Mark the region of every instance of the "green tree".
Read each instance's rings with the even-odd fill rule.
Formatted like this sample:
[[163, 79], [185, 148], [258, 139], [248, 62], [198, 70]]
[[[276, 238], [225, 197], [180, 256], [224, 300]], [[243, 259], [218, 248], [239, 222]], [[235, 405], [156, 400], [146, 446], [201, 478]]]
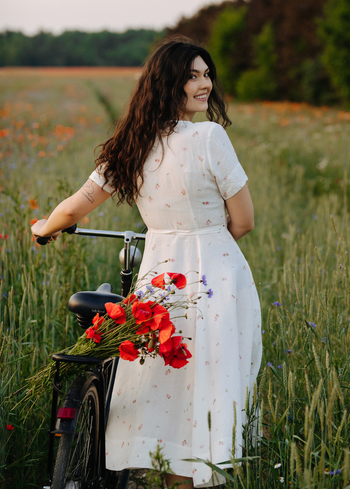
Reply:
[[248, 101], [253, 101], [257, 99], [271, 99], [275, 98], [277, 89], [276, 77], [275, 73], [277, 57], [275, 53], [275, 46], [273, 28], [270, 22], [263, 26], [260, 34], [253, 40], [254, 62], [256, 69], [248, 70], [241, 75], [237, 82], [237, 94], [238, 98]]
[[237, 80], [243, 68], [237, 61], [235, 57], [237, 53], [237, 48], [239, 37], [243, 32], [245, 28], [245, 23], [247, 7], [236, 8], [234, 7], [227, 7], [221, 11], [213, 25], [209, 42], [208, 48], [212, 56], [217, 68], [218, 75], [223, 84], [225, 89], [228, 93], [235, 94]]
[[318, 32], [324, 48], [322, 59], [328, 72], [332, 82], [339, 94], [345, 101], [350, 102], [350, 4], [349, 0], [329, 0], [324, 8], [324, 18], [319, 21], [319, 25]]

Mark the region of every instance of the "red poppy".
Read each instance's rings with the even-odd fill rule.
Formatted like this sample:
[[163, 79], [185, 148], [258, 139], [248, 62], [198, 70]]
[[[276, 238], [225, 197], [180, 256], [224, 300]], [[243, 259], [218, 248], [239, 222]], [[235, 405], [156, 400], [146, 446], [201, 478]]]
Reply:
[[97, 327], [98, 326], [94, 326], [89, 328], [86, 330], [86, 336], [88, 339], [92, 339], [96, 344], [100, 343], [101, 339], [101, 334], [98, 332]]
[[192, 355], [187, 348], [187, 345], [183, 342], [180, 347], [176, 351], [174, 356], [170, 362], [170, 365], [174, 368], [180, 368], [187, 364], [188, 362], [187, 358], [188, 359], [192, 357]]
[[126, 340], [120, 345], [119, 349], [120, 353], [120, 357], [125, 360], [132, 361], [133, 361], [137, 358], [139, 354], [139, 350], [136, 349], [134, 343], [128, 340]]
[[9, 237], [9, 235], [8, 234], [2, 235], [4, 234], [0, 234], [0, 239], [8, 239]]
[[170, 276], [171, 281], [178, 289], [182, 289], [185, 288], [187, 282], [186, 278], [183, 274], [175, 273], [168, 273], [169, 278]]
[[11, 431], [15, 429], [14, 428], [11, 424], [7, 424], [7, 431]]
[[159, 333], [159, 340], [160, 344], [162, 344], [170, 339], [170, 338], [175, 332], [175, 327], [172, 322], [168, 321], [168, 324], [163, 326]]
[[98, 327], [103, 324], [104, 320], [104, 317], [100, 317], [98, 312], [94, 317], [92, 321], [93, 324]]
[[150, 329], [148, 322], [146, 323], [141, 323], [140, 327], [137, 329], [136, 334], [139, 335], [143, 335], [149, 333]]
[[130, 304], [134, 302], [136, 298], [136, 296], [137, 295], [133, 294], [129, 296], [124, 299], [123, 302], [125, 304]]
[[164, 273], [155, 277], [151, 280], [151, 284], [155, 287], [161, 288], [164, 289], [165, 285], [164, 277]]
[[152, 316], [152, 311], [150, 305], [154, 304], [153, 303], [152, 301], [144, 302], [134, 301], [132, 308], [132, 313], [136, 320], [136, 324], [140, 324], [149, 320]]
[[159, 304], [156, 304], [156, 305], [152, 307], [152, 318], [150, 324], [150, 329], [153, 330], [162, 329], [163, 325], [166, 325], [169, 321], [169, 313], [167, 309], [163, 306]]
[[165, 365], [169, 365], [175, 368], [180, 368], [188, 363], [188, 359], [192, 357], [192, 356], [188, 349], [186, 344], [182, 342], [183, 336], [176, 336], [171, 338], [164, 343], [160, 345], [159, 349], [159, 353], [164, 359]]
[[106, 311], [110, 318], [114, 320], [117, 324], [121, 324], [125, 323], [126, 319], [126, 315], [124, 309], [120, 305], [109, 302], [105, 304]]
[[37, 200], [35, 199], [28, 199], [29, 204], [30, 208], [30, 209], [35, 210], [33, 209], [38, 209], [38, 207]]

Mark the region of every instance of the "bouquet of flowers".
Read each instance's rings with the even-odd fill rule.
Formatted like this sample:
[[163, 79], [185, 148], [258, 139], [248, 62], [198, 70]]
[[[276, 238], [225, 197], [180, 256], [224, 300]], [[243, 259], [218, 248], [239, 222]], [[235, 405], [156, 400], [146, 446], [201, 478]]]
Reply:
[[[184, 289], [187, 284], [186, 276], [179, 273], [163, 273], [152, 278], [151, 282], [146, 285], [144, 279], [141, 280], [145, 292], [136, 288], [120, 303], [105, 303], [106, 314], [102, 317], [97, 313], [93, 319], [91, 325], [72, 347], [60, 352], [66, 355], [75, 355], [105, 358], [120, 356], [123, 360], [133, 361], [137, 359], [143, 364], [146, 356], [155, 357], [159, 354], [164, 360], [165, 364], [177, 369], [186, 365], [192, 356], [180, 331], [176, 334], [175, 327], [171, 320], [170, 314], [181, 310], [183, 315], [175, 317], [187, 317], [185, 310], [192, 306], [196, 307], [200, 294], [178, 296], [175, 301], [169, 300], [171, 295], [175, 293], [175, 289]], [[56, 370], [56, 363], [52, 361], [34, 376], [28, 379], [27, 384], [21, 390], [26, 389], [25, 397], [20, 402], [26, 404], [35, 402], [53, 382]], [[66, 380], [69, 376], [78, 372], [82, 367], [76, 364], [61, 362], [60, 375], [61, 380]], [[205, 275], [199, 281], [206, 285]], [[213, 291], [209, 290], [204, 292], [211, 297]]]

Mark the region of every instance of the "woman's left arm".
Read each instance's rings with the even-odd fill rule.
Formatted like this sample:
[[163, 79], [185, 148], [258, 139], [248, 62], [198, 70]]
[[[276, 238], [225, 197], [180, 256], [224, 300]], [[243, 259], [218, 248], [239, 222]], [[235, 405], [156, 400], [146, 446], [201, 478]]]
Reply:
[[31, 228], [34, 236], [53, 237], [55, 240], [59, 232], [73, 225], [96, 208], [110, 197], [110, 193], [104, 190], [92, 180], [88, 179], [86, 183], [73, 195], [60, 203], [54, 210], [48, 219], [43, 219], [36, 222]]

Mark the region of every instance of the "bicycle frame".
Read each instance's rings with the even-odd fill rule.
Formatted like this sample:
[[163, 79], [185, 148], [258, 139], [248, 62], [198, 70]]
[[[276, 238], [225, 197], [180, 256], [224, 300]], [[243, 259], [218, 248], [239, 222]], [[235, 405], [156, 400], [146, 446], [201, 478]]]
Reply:
[[[100, 464], [100, 475], [103, 479], [106, 475], [105, 444], [105, 429], [107, 424], [115, 379], [119, 358], [113, 358], [101, 359], [92, 357], [72, 356], [61, 354], [56, 354], [52, 357], [56, 362], [56, 371], [53, 386], [49, 440], [48, 469], [50, 480], [52, 479], [54, 442], [55, 436], [74, 433], [75, 426], [78, 413], [70, 413], [63, 419], [58, 419], [58, 396], [63, 395], [59, 372], [60, 366], [60, 362], [69, 362], [87, 365], [94, 366], [93, 370], [88, 371], [88, 376], [81, 390], [84, 391], [84, 386], [88, 387], [94, 381], [98, 391], [100, 410], [99, 424], [100, 442], [99, 454]], [[133, 257], [131, 255], [131, 242], [145, 239], [145, 234], [130, 231], [120, 232], [90, 229], [75, 228], [74, 234], [85, 236], [91, 236], [117, 238], [124, 238], [124, 263], [121, 273], [121, 295], [125, 298], [128, 294], [131, 288], [133, 273]], [[107, 387], [105, 381], [107, 368], [111, 368]]]

